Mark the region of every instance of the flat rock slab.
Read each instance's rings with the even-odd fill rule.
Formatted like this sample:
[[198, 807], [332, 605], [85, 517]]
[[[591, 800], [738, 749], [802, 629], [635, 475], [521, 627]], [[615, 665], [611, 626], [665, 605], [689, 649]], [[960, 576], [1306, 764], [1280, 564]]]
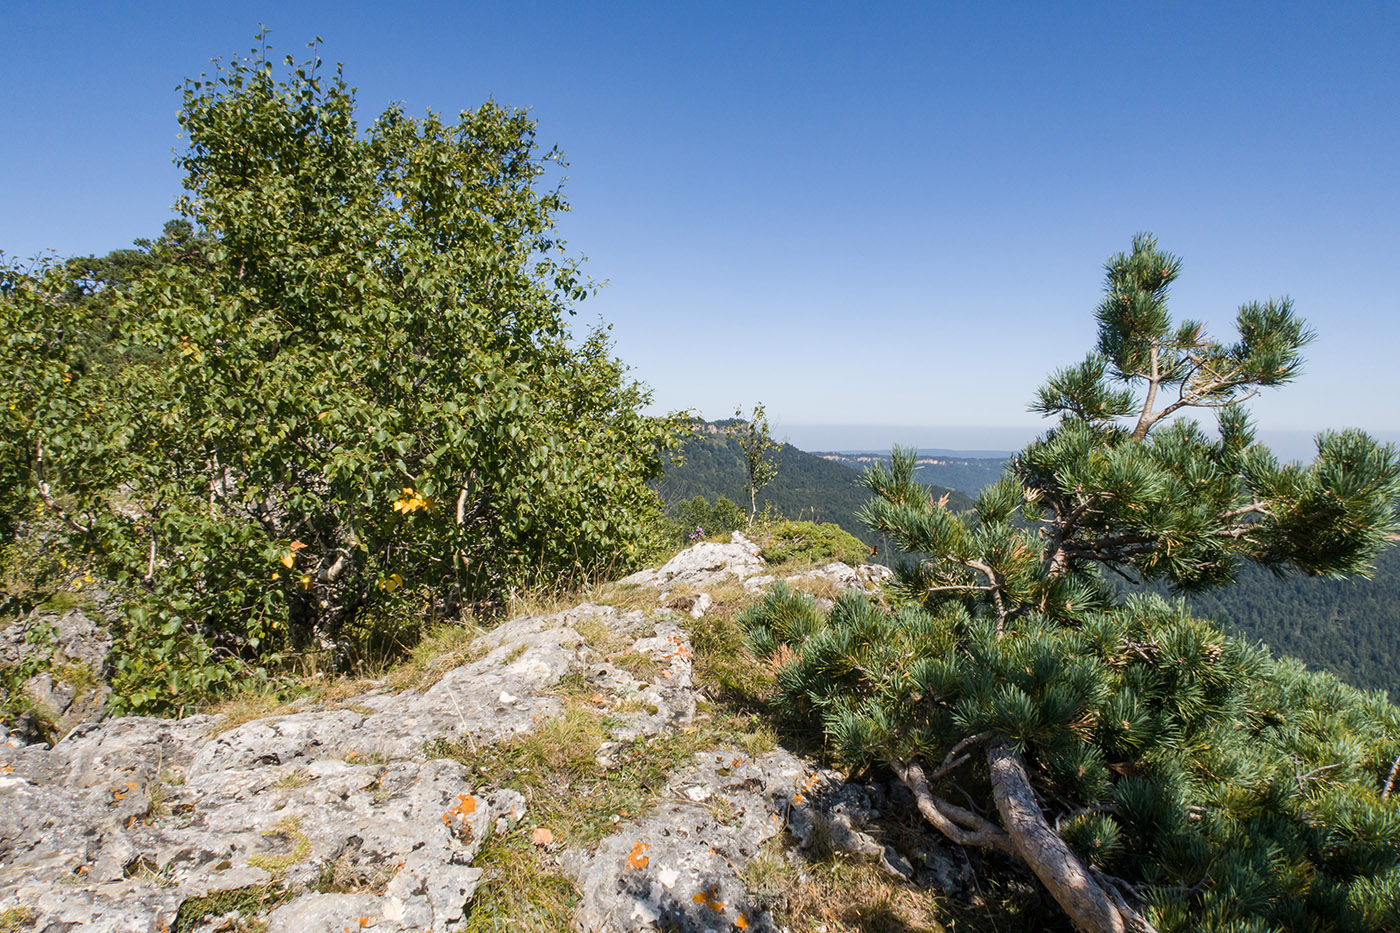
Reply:
[[[444, 931], [462, 926], [484, 871], [473, 863], [484, 842], [527, 816], [527, 800], [515, 791], [480, 786], [482, 777], [445, 753], [511, 740], [564, 712], [561, 679], [571, 676], [567, 690], [605, 717], [607, 736], [595, 754], [603, 766], [623, 743], [688, 727], [697, 715], [690, 643], [679, 614], [660, 607], [646, 613], [585, 604], [562, 612], [516, 618], [474, 640], [470, 661], [417, 691], [372, 691], [329, 708], [303, 708], [230, 727], [203, 715], [176, 721], [134, 717], [80, 725], [52, 749], [40, 745], [0, 746], [0, 912], [18, 907], [38, 933], [131, 931], [213, 933], [256, 919], [271, 933], [343, 933], [347, 930]], [[875, 843], [862, 829], [874, 811], [866, 791], [783, 750], [755, 757], [729, 749], [700, 755], [668, 783], [655, 810], [587, 850], [564, 854], [583, 895], [574, 926], [582, 931], [775, 929], [765, 910], [744, 890], [743, 869], [782, 831], [798, 849], [814, 842], [887, 862], [907, 876], [909, 863]], [[631, 583], [699, 586], [753, 576], [764, 567], [756, 546], [737, 533], [728, 545], [700, 544]], [[871, 585], [873, 573], [834, 564], [817, 572], [840, 585]]]

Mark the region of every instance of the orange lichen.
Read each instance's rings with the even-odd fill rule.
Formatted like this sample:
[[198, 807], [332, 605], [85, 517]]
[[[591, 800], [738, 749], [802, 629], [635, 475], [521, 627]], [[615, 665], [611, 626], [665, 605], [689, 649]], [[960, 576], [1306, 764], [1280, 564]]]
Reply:
[[714, 895], [714, 889], [708, 889], [693, 896], [693, 903], [704, 905], [716, 914], [722, 914], [726, 906], [725, 902], [717, 900]]
[[631, 870], [641, 870], [646, 868], [649, 864], [649, 856], [645, 854], [649, 849], [649, 845], [639, 840], [633, 847], [626, 861], [626, 867]]
[[452, 831], [463, 835], [470, 840], [472, 836], [472, 815], [476, 813], [477, 801], [473, 795], [467, 794], [463, 795], [457, 795], [460, 803], [443, 814], [442, 818], [445, 825]]
[[125, 786], [128, 789], [124, 791], [115, 788], [111, 791], [112, 795], [112, 801], [117, 802], [126, 798], [131, 792], [136, 790], [140, 786], [135, 782], [128, 781]]
[[745, 930], [749, 927], [749, 923], [748, 919], [744, 913], [740, 912], [737, 916], [734, 925], [737, 930]]

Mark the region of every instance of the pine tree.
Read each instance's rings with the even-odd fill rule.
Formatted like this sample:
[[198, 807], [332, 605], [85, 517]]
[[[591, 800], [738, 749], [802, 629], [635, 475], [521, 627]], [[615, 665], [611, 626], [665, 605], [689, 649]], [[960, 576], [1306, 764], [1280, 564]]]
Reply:
[[[849, 597], [824, 616], [809, 602], [777, 590], [744, 618], [756, 655], [791, 658], [777, 672], [780, 702], [819, 723], [849, 765], [887, 767], [911, 790], [926, 821], [956, 843], [994, 849], [1029, 866], [1080, 931], [1400, 929], [1400, 811], [1390, 793], [1400, 746], [1400, 713], [1388, 703], [1244, 644], [1157, 597], [1117, 598], [1104, 573], [1196, 591], [1231, 581], [1243, 563], [1326, 576], [1363, 573], [1397, 528], [1400, 464], [1395, 450], [1356, 431], [1321, 434], [1312, 465], [1282, 464], [1256, 442], [1241, 402], [1295, 377], [1311, 333], [1286, 299], [1242, 306], [1234, 344], [1215, 343], [1198, 322], [1172, 323], [1165, 300], [1181, 263], [1141, 234], [1130, 252], [1109, 259], [1097, 348], [1083, 363], [1053, 374], [1032, 407], [1059, 422], [1019, 454], [969, 513], [955, 514], [914, 480], [914, 453], [903, 449], [867, 473], [870, 525], [922, 559], [899, 574], [903, 605], [892, 612]], [[1182, 413], [1216, 408], [1219, 434], [1212, 439]], [[955, 804], [945, 790], [955, 778], [973, 797]]]

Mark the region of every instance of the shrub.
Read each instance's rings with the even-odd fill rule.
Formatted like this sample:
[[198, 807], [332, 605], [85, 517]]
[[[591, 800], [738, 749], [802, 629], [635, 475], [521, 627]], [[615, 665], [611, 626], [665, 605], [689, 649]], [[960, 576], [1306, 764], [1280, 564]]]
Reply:
[[129, 644], [124, 656], [144, 670], [161, 670], [160, 650], [206, 657], [199, 645], [262, 654], [288, 646], [334, 645], [354, 618], [408, 586], [429, 590], [444, 607], [500, 603], [515, 589], [633, 565], [650, 547], [660, 503], [647, 485], [678, 423], [641, 414], [649, 395], [611, 354], [604, 328], [573, 337], [566, 318], [592, 288], [558, 241], [555, 220], [568, 204], [545, 177], [561, 163], [557, 152], [539, 153], [528, 116], [489, 103], [448, 123], [433, 113], [418, 120], [392, 106], [367, 127], [358, 126], [353, 92], [315, 59], [278, 75], [263, 48], [184, 85], [186, 234], [147, 246], [149, 258], [118, 284], [83, 287], [93, 270], [84, 264], [0, 267], [1, 401], [8, 409], [0, 474], [7, 509], [0, 530], [15, 531], [20, 511], [37, 505], [133, 599], [161, 633], [156, 646]]
[[771, 564], [797, 563], [808, 564], [823, 564], [838, 561], [854, 566], [867, 562], [871, 555], [871, 549], [835, 524], [800, 521], [779, 520], [763, 527], [758, 537], [764, 559]]

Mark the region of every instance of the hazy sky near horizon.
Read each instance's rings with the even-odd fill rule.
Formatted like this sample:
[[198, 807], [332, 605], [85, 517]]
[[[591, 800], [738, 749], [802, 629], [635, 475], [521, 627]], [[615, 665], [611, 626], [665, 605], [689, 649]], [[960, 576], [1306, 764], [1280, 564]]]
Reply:
[[488, 99], [532, 110], [543, 145], [558, 143], [570, 159], [565, 237], [606, 287], [579, 307], [578, 323], [609, 322], [619, 355], [654, 389], [656, 406], [722, 417], [762, 400], [777, 425], [950, 426], [907, 442], [950, 447], [1019, 445], [952, 442], [957, 427], [1028, 433], [1040, 423], [1025, 406], [1049, 369], [1079, 361], [1092, 344], [1104, 259], [1145, 229], [1185, 260], [1171, 306], [1228, 339], [1235, 308], [1247, 300], [1289, 295], [1318, 333], [1301, 380], [1254, 403], [1261, 427], [1298, 433], [1350, 424], [1395, 437], [1400, 386], [1400, 3], [709, 3], [136, 3], [3, 3], [6, 54], [0, 59], [1, 250], [10, 255], [100, 253], [158, 233], [180, 189], [177, 85], [218, 59], [247, 53], [262, 21], [279, 56], [321, 35], [323, 58], [343, 62], [366, 125], [390, 102], [452, 114]]

